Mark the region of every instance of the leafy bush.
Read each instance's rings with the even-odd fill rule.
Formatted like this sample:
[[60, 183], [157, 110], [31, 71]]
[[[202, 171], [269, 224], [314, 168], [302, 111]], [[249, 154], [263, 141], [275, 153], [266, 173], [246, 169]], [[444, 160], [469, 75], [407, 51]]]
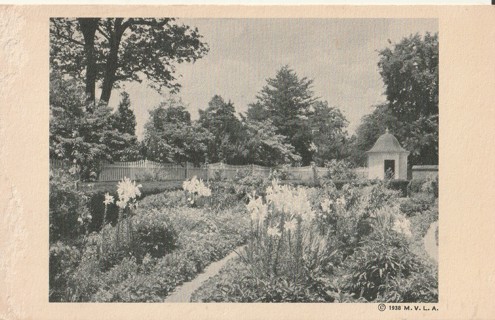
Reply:
[[413, 234], [415, 234], [421, 240], [426, 234], [429, 228], [432, 223], [438, 220], [438, 209], [436, 205], [428, 210], [424, 211], [421, 215], [417, 215], [413, 216], [409, 219], [413, 230]]
[[49, 301], [64, 301], [65, 298], [72, 295], [71, 289], [69, 285], [71, 277], [80, 262], [81, 254], [79, 250], [75, 247], [63, 244], [62, 242], [57, 242], [50, 246], [49, 253], [50, 253], [49, 260], [49, 286], [50, 290], [49, 295]]
[[378, 296], [375, 302], [400, 303], [438, 303], [438, 282], [437, 269], [423, 262], [419, 265], [418, 269], [411, 273], [409, 277], [400, 277], [391, 279], [385, 291]]
[[135, 229], [133, 241], [133, 255], [137, 260], [140, 263], [147, 254], [154, 258], [160, 258], [176, 249], [178, 240], [178, 235], [166, 215], [161, 214], [156, 211], [151, 211], [135, 217], [135, 221], [133, 225]]
[[421, 191], [428, 194], [432, 195], [436, 198], [438, 198], [438, 192], [439, 188], [438, 181], [438, 176], [435, 176], [431, 175], [427, 177], [425, 181], [421, 187]]
[[237, 195], [236, 195], [231, 183], [227, 182], [219, 181], [210, 181], [210, 187], [212, 191], [212, 195], [210, 199], [210, 203], [213, 208], [217, 210], [227, 209], [239, 204], [239, 200]]
[[199, 289], [192, 294], [191, 301], [194, 302], [317, 302], [334, 301], [328, 294], [323, 294], [318, 290], [317, 286], [303, 282], [296, 282], [292, 280], [284, 278], [261, 279], [253, 275], [248, 266], [238, 259], [231, 261], [215, 276], [206, 281]]
[[388, 180], [386, 183], [387, 188], [394, 190], [400, 191], [400, 193], [402, 197], [406, 197], [408, 193], [408, 189], [409, 181], [407, 180], [394, 179], [392, 180]]
[[408, 216], [413, 216], [419, 213], [421, 213], [429, 209], [433, 205], [434, 199], [431, 195], [425, 194], [419, 193], [421, 194], [416, 194], [402, 202], [400, 206], [401, 211]]
[[323, 176], [324, 179], [335, 180], [354, 180], [358, 177], [352, 169], [352, 166], [350, 162], [344, 160], [340, 160], [332, 159], [331, 161], [325, 162], [326, 173]]
[[259, 195], [263, 195], [266, 189], [270, 183], [268, 179], [263, 176], [259, 174], [256, 174], [249, 170], [244, 171], [238, 171], [231, 184], [230, 188], [237, 196], [239, 200], [248, 201], [248, 195], [250, 195], [254, 192]]
[[412, 196], [414, 194], [422, 192], [422, 187], [425, 182], [425, 179], [414, 179], [410, 180], [408, 185], [407, 188], [407, 192], [408, 196]]
[[379, 210], [383, 208], [392, 206], [398, 199], [398, 194], [396, 191], [388, 189], [385, 184], [379, 183], [372, 186], [369, 190], [368, 194], [366, 198], [367, 202], [366, 202], [364, 210], [365, 210], [365, 215], [369, 216], [374, 214]]
[[50, 242], [53, 243], [59, 240], [70, 239], [74, 239], [86, 232], [87, 224], [92, 220], [92, 216], [87, 206], [88, 201], [88, 197], [87, 193], [77, 189], [76, 180], [66, 172], [62, 170], [53, 170], [50, 172], [49, 197], [49, 212], [50, 234]]
[[290, 165], [280, 165], [271, 170], [268, 180], [270, 181], [275, 180], [283, 181], [286, 180], [292, 180], [293, 176], [290, 170]]
[[383, 294], [388, 289], [390, 281], [394, 279], [410, 276], [413, 271], [417, 269], [418, 264], [412, 253], [408, 250], [408, 245], [404, 237], [392, 232], [387, 234], [381, 234], [373, 233], [363, 242], [363, 246], [358, 249], [347, 261], [349, 273], [351, 276], [348, 280], [346, 289], [360, 297], [364, 297], [366, 300], [371, 301], [375, 300], [379, 294]]

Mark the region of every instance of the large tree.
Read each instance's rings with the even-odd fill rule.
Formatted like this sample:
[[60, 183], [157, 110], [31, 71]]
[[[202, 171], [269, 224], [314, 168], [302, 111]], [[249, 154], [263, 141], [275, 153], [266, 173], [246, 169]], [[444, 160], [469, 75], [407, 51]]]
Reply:
[[126, 133], [130, 135], [135, 136], [136, 132], [136, 117], [133, 110], [132, 111], [131, 104], [129, 94], [126, 92], [122, 92], [121, 95], [121, 101], [120, 101], [117, 109], [114, 113], [112, 117], [113, 125], [118, 131], [122, 133]]
[[[63, 160], [72, 166], [71, 173], [76, 174], [83, 180], [92, 180], [96, 179], [102, 164], [105, 160], [112, 160], [109, 150], [108, 143], [114, 136], [110, 120], [111, 114], [111, 109], [105, 105], [89, 106], [86, 102], [83, 88], [74, 81], [64, 81], [55, 75], [52, 75], [50, 86], [50, 133], [49, 138], [50, 158]], [[88, 112], [88, 108], [92, 108], [93, 112]]]
[[108, 103], [113, 88], [117, 87], [121, 81], [141, 81], [145, 78], [149, 79], [152, 86], [157, 89], [168, 88], [173, 91], [179, 89], [180, 84], [176, 82], [175, 72], [177, 63], [196, 61], [207, 53], [208, 49], [197, 29], [178, 23], [172, 18], [56, 18], [52, 18], [50, 25], [50, 61], [52, 69], [84, 80], [87, 99], [91, 102], [95, 102], [95, 92], [97, 83], [101, 83], [101, 93], [100, 100]]
[[145, 128], [145, 134], [143, 142], [145, 146], [145, 155], [148, 159], [160, 162], [164, 162], [184, 164], [187, 162], [191, 162], [197, 165], [204, 162], [208, 146], [212, 139], [211, 133], [207, 130], [196, 124], [191, 122], [190, 115], [180, 100], [171, 99], [167, 102], [161, 104], [150, 112], [150, 116]]
[[313, 104], [310, 114], [309, 120], [312, 136], [312, 144], [310, 149], [313, 153], [313, 159], [317, 165], [323, 166], [326, 161], [334, 159], [342, 159], [348, 156], [348, 135], [346, 130], [348, 122], [340, 110], [340, 109], [334, 107], [330, 107], [326, 101], [324, 102], [318, 101]]
[[61, 80], [60, 75], [52, 74], [50, 84], [50, 158], [64, 160], [72, 165], [72, 173], [77, 173], [82, 180], [96, 180], [104, 162], [121, 161], [133, 161], [139, 157], [138, 143], [135, 135], [121, 130], [116, 124], [115, 118], [119, 111], [115, 113], [105, 104], [87, 104], [84, 89], [76, 80]]
[[240, 156], [236, 147], [244, 134], [243, 126], [239, 118], [237, 118], [234, 105], [231, 101], [227, 102], [219, 95], [215, 95], [210, 101], [206, 110], [199, 110], [199, 124], [213, 134], [213, 139], [210, 144], [208, 150], [208, 159], [211, 163], [221, 161], [232, 164], [239, 161]]
[[438, 71], [438, 34], [426, 33], [422, 38], [418, 33], [405, 38], [391, 48], [387, 48], [379, 52], [380, 58], [378, 66], [385, 85], [385, 92], [388, 102], [387, 111], [397, 119], [398, 126], [395, 133], [405, 148], [411, 152], [410, 159], [410, 164], [438, 164], [438, 158]]
[[258, 94], [256, 103], [250, 105], [247, 113], [248, 119], [260, 121], [264, 117], [269, 117], [276, 129], [276, 133], [287, 138], [287, 142], [294, 146], [295, 150], [302, 158], [302, 164], [310, 164], [313, 153], [309, 150], [311, 142], [311, 135], [308, 120], [312, 105], [316, 100], [311, 89], [312, 81], [304, 77], [300, 79], [295, 71], [289, 68], [289, 66], [284, 66], [277, 72], [276, 77], [267, 79], [267, 83]]
[[274, 166], [292, 163], [299, 163], [302, 159], [295, 151], [294, 147], [289, 143], [287, 143], [287, 137], [276, 133], [276, 129], [269, 118], [262, 121], [244, 119], [244, 125], [245, 133], [243, 138], [236, 146], [239, 150], [238, 154], [242, 154], [242, 159], [238, 164], [256, 164], [266, 166]]
[[109, 146], [111, 150], [111, 154], [114, 161], [134, 161], [140, 158], [139, 149], [136, 133], [136, 118], [131, 106], [130, 98], [128, 93], [124, 92], [121, 95], [121, 100], [117, 109], [112, 115], [110, 120], [115, 133], [119, 135], [119, 139], [110, 140], [114, 143]]

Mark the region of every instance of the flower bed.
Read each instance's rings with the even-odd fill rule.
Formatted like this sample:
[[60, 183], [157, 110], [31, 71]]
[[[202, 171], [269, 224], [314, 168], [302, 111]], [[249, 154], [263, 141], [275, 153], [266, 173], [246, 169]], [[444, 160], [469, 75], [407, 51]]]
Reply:
[[[140, 198], [140, 186], [129, 180], [122, 180], [116, 193], [102, 195], [99, 222], [104, 228], [91, 228], [91, 219], [86, 210], [77, 211], [85, 206], [82, 200], [69, 207], [73, 220], [82, 217], [75, 241], [52, 241], [50, 249], [50, 301], [139, 302], [161, 301], [180, 284], [193, 278], [212, 262], [223, 258], [239, 245], [247, 243], [244, 254], [229, 263], [218, 275], [208, 280], [192, 297], [192, 301], [259, 302], [437, 302], [437, 270], [425, 256], [422, 239], [431, 222], [438, 219], [437, 200], [433, 197], [426, 208], [421, 193], [410, 199], [399, 199], [400, 194], [379, 181], [368, 184], [344, 184], [337, 187], [331, 180], [318, 187], [297, 186], [270, 181], [256, 177], [240, 176], [237, 183], [221, 182], [208, 183], [194, 178], [183, 183], [183, 189]], [[62, 188], [53, 196], [56, 201], [77, 201], [78, 191], [66, 194]], [[62, 215], [63, 211], [52, 211], [55, 217]]]
[[333, 186], [317, 189], [274, 185], [267, 190], [266, 197], [253, 197], [247, 206], [251, 214], [251, 237], [244, 255], [228, 264], [220, 273], [203, 284], [192, 296], [192, 301], [213, 302], [432, 302], [438, 302], [437, 270], [426, 258], [412, 250], [420, 229], [399, 211], [397, 193], [386, 189], [384, 185], [378, 184], [367, 188], [344, 186], [339, 191]]
[[[50, 301], [139, 302], [161, 301], [180, 284], [193, 278], [210, 263], [224, 257], [239, 245], [245, 242], [248, 236], [248, 216], [244, 206], [233, 204], [224, 210], [215, 210], [210, 207], [196, 208], [189, 207], [185, 192], [176, 191], [150, 196], [140, 201], [137, 209], [114, 226], [107, 224], [101, 231], [92, 233], [82, 240], [83, 246], [71, 247], [61, 242], [52, 245], [50, 252]], [[125, 200], [134, 206], [138, 204], [128, 200], [136, 198], [136, 185], [129, 184], [129, 188], [120, 188], [118, 204], [125, 211], [128, 207], [121, 201]], [[113, 199], [108, 194], [105, 205], [110, 205]]]

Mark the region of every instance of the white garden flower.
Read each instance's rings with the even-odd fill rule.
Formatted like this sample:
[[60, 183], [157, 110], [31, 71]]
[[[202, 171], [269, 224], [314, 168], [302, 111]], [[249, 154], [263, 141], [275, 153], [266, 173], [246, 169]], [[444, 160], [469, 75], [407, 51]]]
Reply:
[[276, 237], [281, 237], [281, 234], [278, 228], [279, 227], [270, 227], [267, 229], [267, 233], [269, 236]]
[[286, 221], [284, 225], [284, 228], [286, 232], [291, 231], [291, 232], [295, 232], [297, 225], [295, 220], [289, 220], [291, 221]]
[[197, 180], [199, 179], [195, 176], [189, 180], [184, 181], [182, 186], [184, 190], [190, 193], [190, 194], [194, 194], [200, 196], [207, 197], [211, 196], [212, 193], [210, 188], [205, 185], [202, 179]]
[[249, 211], [251, 215], [251, 219], [254, 221], [258, 221], [261, 223], [265, 220], [268, 210], [267, 204], [263, 204], [262, 198], [254, 198], [250, 197], [250, 201], [247, 205], [248, 213]]
[[272, 182], [272, 186], [267, 188], [267, 194], [266, 198], [268, 203], [272, 205], [274, 209], [291, 217], [297, 215], [306, 220], [311, 220], [314, 216], [305, 188], [299, 188], [295, 189], [287, 185], [280, 186], [276, 181]]
[[114, 197], [112, 196], [108, 193], [106, 193], [105, 196], [104, 204], [107, 205], [108, 205], [114, 202]]
[[120, 208], [124, 209], [127, 205], [127, 202], [122, 200], [118, 200], [116, 203], [116, 205]]
[[119, 182], [117, 186], [117, 191], [120, 202], [120, 206], [118, 201], [117, 205], [122, 208], [125, 208], [125, 206], [129, 201], [134, 199], [140, 196], [142, 192], [138, 189], [142, 187], [142, 185], [136, 185], [136, 183], [132, 181], [128, 178], [124, 176], [124, 179], [120, 181]]
[[393, 225], [392, 230], [396, 232], [405, 235], [406, 237], [410, 237], [413, 235], [412, 234], [410, 230], [410, 221], [406, 218], [402, 216], [397, 216], [395, 220]]

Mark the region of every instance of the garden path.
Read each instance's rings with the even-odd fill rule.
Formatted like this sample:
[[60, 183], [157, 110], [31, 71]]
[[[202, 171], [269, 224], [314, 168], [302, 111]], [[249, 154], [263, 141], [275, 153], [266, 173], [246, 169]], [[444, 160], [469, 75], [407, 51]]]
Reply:
[[218, 261], [212, 263], [207, 267], [205, 268], [204, 272], [200, 274], [195, 278], [179, 287], [173, 292], [165, 298], [164, 302], [169, 303], [169, 302], [174, 303], [190, 302], [191, 295], [195, 291], [207, 280], [211, 277], [215, 276], [225, 265], [229, 260], [237, 256], [237, 252], [239, 252], [246, 246], [240, 246], [233, 251], [228, 255], [222, 259]]
[[431, 224], [424, 238], [424, 244], [426, 252], [428, 253], [431, 258], [437, 262], [438, 262], [438, 247], [436, 243], [435, 233], [438, 226], [438, 221], [436, 221]]

